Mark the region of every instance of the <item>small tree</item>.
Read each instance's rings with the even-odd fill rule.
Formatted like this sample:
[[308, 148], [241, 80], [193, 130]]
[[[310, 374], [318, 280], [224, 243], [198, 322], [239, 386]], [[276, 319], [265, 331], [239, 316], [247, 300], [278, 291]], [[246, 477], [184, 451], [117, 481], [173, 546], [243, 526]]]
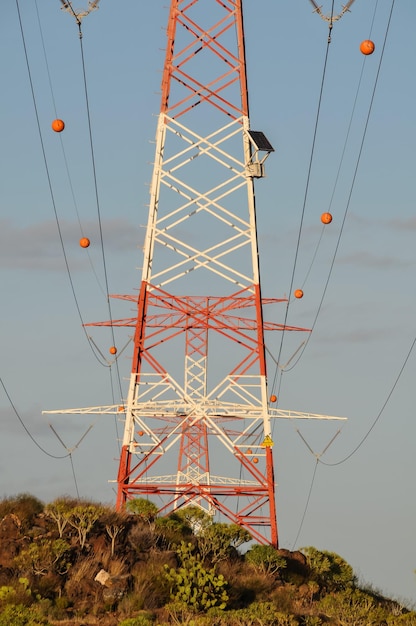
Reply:
[[126, 505], [126, 509], [129, 513], [133, 514], [138, 517], [143, 521], [148, 523], [150, 525], [154, 522], [157, 516], [158, 512], [158, 507], [154, 503], [149, 500], [145, 498], [136, 498], [129, 501]]
[[72, 500], [68, 498], [59, 498], [45, 507], [45, 514], [49, 517], [54, 520], [57, 526], [59, 537], [62, 538], [64, 530], [68, 524], [71, 514], [71, 510], [77, 505], [77, 501]]
[[90, 531], [103, 512], [103, 507], [96, 505], [79, 505], [71, 509], [68, 522], [78, 533], [79, 541], [82, 549], [85, 545], [87, 537]]
[[179, 518], [175, 512], [166, 517], [158, 517], [155, 521], [154, 530], [157, 546], [164, 550], [170, 550], [182, 540], [184, 536], [188, 536], [192, 535], [192, 530], [185, 521]]
[[100, 521], [105, 527], [107, 533], [110, 538], [111, 542], [111, 557], [113, 557], [115, 552], [115, 548], [116, 538], [125, 530], [127, 521], [127, 515], [125, 510], [120, 512], [113, 509], [107, 509], [103, 514]]
[[211, 516], [205, 510], [198, 506], [194, 505], [187, 505], [175, 511], [176, 516], [190, 527], [195, 535], [203, 534], [206, 528], [212, 525], [213, 521]]
[[247, 530], [236, 524], [216, 523], [212, 523], [204, 528], [201, 533], [197, 535], [198, 544], [198, 548], [203, 560], [209, 556], [213, 563], [217, 563], [229, 557], [232, 548], [237, 548], [243, 544], [251, 540], [251, 537]]
[[281, 569], [285, 568], [287, 564], [285, 558], [281, 556], [277, 550], [272, 545], [255, 545], [246, 553], [245, 557], [246, 561], [251, 564], [254, 568], [263, 573], [274, 575], [280, 572]]
[[124, 529], [124, 525], [108, 524], [106, 524], [106, 531], [110, 538], [111, 542], [111, 554], [112, 558], [114, 556], [115, 548], [115, 544], [116, 538]]

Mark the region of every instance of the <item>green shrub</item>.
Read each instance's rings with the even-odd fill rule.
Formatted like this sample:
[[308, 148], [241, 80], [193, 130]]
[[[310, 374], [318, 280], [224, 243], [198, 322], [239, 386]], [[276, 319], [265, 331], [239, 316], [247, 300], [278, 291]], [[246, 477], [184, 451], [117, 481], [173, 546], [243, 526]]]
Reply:
[[31, 494], [23, 493], [18, 495], [5, 498], [0, 501], [0, 522], [7, 514], [14, 514], [19, 519], [22, 524], [22, 530], [27, 531], [32, 526], [36, 516], [43, 512], [44, 505], [41, 501]]
[[341, 557], [335, 553], [326, 551], [320, 551], [313, 547], [302, 548], [302, 552], [306, 555], [308, 567], [310, 568], [311, 576], [320, 586], [327, 590], [341, 590], [353, 587], [356, 581], [352, 567]]
[[392, 616], [388, 617], [386, 623], [390, 626], [416, 626], [416, 612], [412, 611], [412, 612], [407, 613], [397, 616]]
[[176, 550], [180, 565], [177, 569], [165, 565], [165, 576], [170, 586], [170, 596], [172, 601], [178, 603], [182, 603], [187, 607], [195, 611], [205, 611], [213, 606], [217, 606], [222, 609], [226, 607], [228, 599], [227, 590], [227, 583], [222, 575], [216, 575], [215, 568], [207, 570], [203, 567], [199, 553], [195, 555], [193, 545], [182, 541]]
[[174, 512], [167, 517], [160, 517], [155, 520], [154, 529], [154, 534], [158, 548], [162, 550], [171, 550], [173, 546], [179, 544], [183, 538], [192, 535], [192, 528]]
[[12, 585], [5, 585], [0, 588], [0, 606], [3, 606], [11, 604], [29, 606], [33, 601], [32, 591], [29, 586], [29, 579], [22, 577], [17, 581], [12, 581]]
[[158, 512], [158, 507], [151, 501], [145, 498], [135, 498], [135, 499], [128, 501], [126, 505], [126, 510], [130, 513], [136, 516], [144, 522], [151, 524], [156, 519]]
[[255, 602], [246, 608], [227, 612], [225, 615], [224, 625], [231, 626], [298, 626], [299, 622], [295, 616], [278, 611], [274, 603], [268, 602]]
[[340, 623], [352, 623], [356, 626], [379, 626], [384, 623], [388, 615], [388, 613], [382, 606], [375, 602], [372, 597], [358, 589], [346, 589], [346, 590], [333, 593], [327, 595], [319, 602], [319, 606], [325, 614], [331, 617], [337, 618]]
[[302, 618], [302, 623], [301, 621], [302, 626], [322, 626], [323, 623], [320, 617], [307, 615]]
[[143, 614], [132, 618], [128, 618], [120, 622], [119, 626], [153, 626], [154, 622], [154, 616], [151, 614]]
[[23, 605], [7, 605], [0, 613], [0, 626], [51, 626], [47, 619], [41, 616], [37, 610], [33, 606], [29, 608]]

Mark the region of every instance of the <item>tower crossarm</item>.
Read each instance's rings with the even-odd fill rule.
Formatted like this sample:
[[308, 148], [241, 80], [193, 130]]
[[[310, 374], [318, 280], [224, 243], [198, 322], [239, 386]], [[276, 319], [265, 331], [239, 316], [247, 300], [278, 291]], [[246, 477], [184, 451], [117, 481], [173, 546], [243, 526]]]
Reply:
[[[145, 418], [157, 418], [162, 419], [177, 418], [185, 414], [189, 417], [190, 413], [198, 413], [207, 417], [220, 420], [225, 418], [234, 419], [247, 419], [251, 420], [263, 418], [263, 411], [261, 406], [245, 404], [211, 402], [207, 401], [192, 405], [181, 403], [177, 401], [167, 401], [163, 402], [151, 402], [137, 403], [133, 412], [138, 416]], [[122, 405], [104, 405], [79, 408], [44, 410], [41, 414], [68, 414], [91, 415], [123, 415], [126, 408]], [[326, 420], [345, 421], [349, 418], [344, 417], [289, 410], [270, 408], [268, 414], [270, 418], [289, 419], [307, 419]]]
[[287, 410], [272, 408], [269, 412], [270, 418], [296, 419], [307, 419], [328, 420], [345, 421], [349, 418], [344, 417], [325, 415], [306, 412], [299, 412], [291, 410]]
[[[149, 289], [148, 304], [149, 309], [146, 318], [146, 324], [147, 328], [165, 329], [172, 328], [184, 330], [189, 327], [189, 321], [191, 317], [193, 325], [217, 331], [222, 329], [256, 331], [258, 320], [249, 312], [255, 310], [256, 302], [254, 294], [247, 295], [250, 289], [244, 289], [228, 297], [198, 296], [176, 296], [156, 287], [149, 285]], [[115, 320], [87, 323], [83, 326], [97, 326], [130, 327], [134, 328], [137, 324], [137, 317]], [[310, 329], [264, 320], [263, 327], [265, 331], [290, 331], [310, 332]], [[262, 298], [262, 306], [279, 304], [287, 301], [287, 299], [267, 298]], [[137, 302], [137, 296], [131, 295], [114, 295], [110, 297]]]
[[[256, 486], [256, 481], [223, 476], [218, 476], [210, 473], [210, 486], [227, 486], [252, 487]], [[167, 475], [144, 476], [140, 478], [140, 483], [149, 485], [154, 484], [161, 485], [159, 484], [173, 483], [176, 479], [178, 475], [169, 474], [165, 474]]]

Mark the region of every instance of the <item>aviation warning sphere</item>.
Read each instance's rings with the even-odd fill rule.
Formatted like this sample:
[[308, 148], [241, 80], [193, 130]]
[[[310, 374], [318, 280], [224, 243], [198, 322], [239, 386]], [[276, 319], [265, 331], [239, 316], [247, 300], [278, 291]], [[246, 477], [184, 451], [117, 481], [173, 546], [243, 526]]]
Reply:
[[110, 354], [114, 355], [117, 354], [117, 348], [115, 346], [111, 346], [109, 349]]
[[86, 237], [82, 237], [79, 243], [82, 248], [88, 248], [90, 245], [90, 240]]
[[360, 47], [360, 51], [365, 55], [370, 55], [374, 52], [375, 48], [375, 43], [370, 40], [365, 40], [361, 42]]
[[294, 293], [295, 298], [300, 299], [302, 298], [304, 294], [302, 289], [296, 289]]
[[332, 217], [331, 213], [326, 212], [321, 215], [321, 222], [324, 224], [328, 224], [332, 222]]
[[271, 403], [275, 403], [277, 400], [277, 396], [273, 394], [270, 397], [270, 401]]
[[62, 132], [63, 131], [65, 127], [65, 123], [62, 121], [64, 120], [56, 119], [52, 122], [51, 126], [54, 131], [58, 133]]

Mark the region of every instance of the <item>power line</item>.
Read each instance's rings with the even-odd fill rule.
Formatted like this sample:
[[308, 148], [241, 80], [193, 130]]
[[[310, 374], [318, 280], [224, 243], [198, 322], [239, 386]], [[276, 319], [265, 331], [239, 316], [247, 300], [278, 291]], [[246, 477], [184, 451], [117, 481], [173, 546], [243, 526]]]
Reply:
[[318, 459], [323, 465], [332, 466], [330, 467], [340, 465], [351, 458], [359, 449], [363, 444], [366, 440], [374, 428], [381, 417], [392, 395], [396, 388], [413, 350], [415, 346], [416, 342], [416, 337], [415, 337], [406, 356], [397, 376], [377, 416], [374, 420], [371, 426], [367, 432], [356, 447], [345, 457], [338, 462], [330, 463], [326, 463]]
[[350, 187], [346, 205], [336, 245], [335, 250], [330, 265], [330, 267], [322, 295], [311, 330], [311, 333], [307, 339], [301, 352], [293, 365], [286, 371], [290, 371], [296, 366], [308, 344], [318, 319], [326, 294], [337, 256], [341, 240], [354, 189], [366, 137], [373, 106], [384, 54], [386, 44], [393, 12], [395, 0], [392, 0], [392, 3], [387, 25], [374, 84], [365, 123], [359, 150]]
[[[115, 345], [115, 337], [109, 287], [106, 256], [104, 242], [98, 186], [94, 147], [88, 89], [85, 59], [83, 44], [83, 37], [81, 23], [81, 19], [87, 15], [92, 10], [97, 8], [98, 0], [94, 2], [90, 2], [88, 11], [81, 14], [74, 11], [70, 3], [63, 2], [64, 6], [63, 8], [67, 10], [75, 17], [78, 28], [79, 36], [82, 71], [87, 118], [91, 159], [97, 215], [99, 229], [103, 268], [106, 292], [106, 298], [110, 323], [111, 333], [113, 345]], [[121, 380], [117, 358], [115, 361], [120, 397], [122, 399], [122, 389]]]
[[[15, 0], [16, 4], [21, 35], [29, 81], [38, 132], [48, 185], [60, 242], [67, 274], [75, 304], [82, 326], [85, 335], [88, 340], [88, 336], [85, 330], [82, 316], [70, 270], [68, 259], [66, 253], [64, 242], [56, 205], [46, 154], [41, 127], [32, 77], [25, 38], [20, 9], [19, 0]], [[96, 359], [103, 365], [92, 348], [91, 343], [88, 342], [93, 353]]]
[[315, 465], [306, 502], [299, 527], [295, 538], [293, 542], [292, 547], [293, 549], [297, 544], [298, 540], [303, 527], [303, 526], [309, 506], [313, 488], [315, 480], [318, 464], [319, 459], [317, 457]]
[[[319, 120], [326, 74], [329, 51], [329, 47], [331, 42], [331, 34], [332, 22], [329, 28], [329, 34], [326, 49], [321, 81], [317, 110], [315, 118], [314, 130], [308, 168], [306, 181], [300, 221], [293, 265], [290, 282], [288, 301], [286, 306], [283, 327], [286, 326], [288, 317], [295, 274], [300, 247], [300, 244], [307, 201], [311, 176]], [[283, 329], [276, 363], [280, 363], [285, 335], [284, 327]], [[278, 372], [278, 367], [276, 366], [271, 390], [275, 390]], [[332, 4], [332, 12], [333, 10], [333, 2]]]
[[5, 394], [17, 418], [24, 429], [26, 433], [35, 445], [46, 455], [51, 458], [57, 459], [61, 459], [68, 458], [69, 454], [61, 456], [57, 455], [53, 455], [46, 450], [39, 444], [31, 433], [21, 417], [14, 404], [10, 395], [7, 390], [2, 378], [0, 376], [0, 382], [3, 388]]

